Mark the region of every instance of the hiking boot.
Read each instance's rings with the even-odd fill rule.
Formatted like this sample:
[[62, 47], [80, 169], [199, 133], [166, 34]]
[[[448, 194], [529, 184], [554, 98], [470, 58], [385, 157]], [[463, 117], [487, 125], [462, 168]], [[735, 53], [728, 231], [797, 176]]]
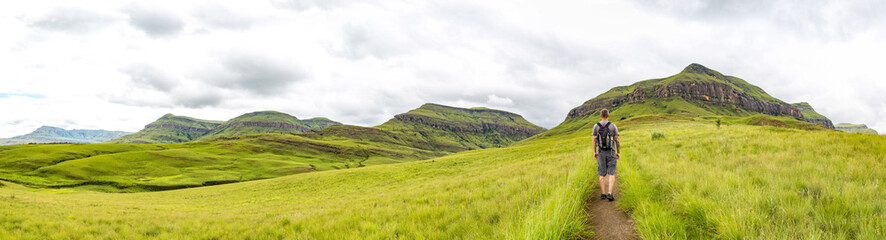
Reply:
[[607, 199], [607, 195], [605, 194], [601, 194], [600, 199], [603, 200]]
[[612, 201], [614, 201], [614, 196], [611, 194], [606, 194], [606, 198], [611, 202]]

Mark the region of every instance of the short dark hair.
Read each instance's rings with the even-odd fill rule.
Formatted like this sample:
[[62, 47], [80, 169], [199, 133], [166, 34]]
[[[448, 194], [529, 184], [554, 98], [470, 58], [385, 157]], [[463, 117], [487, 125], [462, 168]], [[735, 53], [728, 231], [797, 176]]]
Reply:
[[609, 118], [609, 110], [605, 109], [602, 109], [600, 113], [601, 118]]

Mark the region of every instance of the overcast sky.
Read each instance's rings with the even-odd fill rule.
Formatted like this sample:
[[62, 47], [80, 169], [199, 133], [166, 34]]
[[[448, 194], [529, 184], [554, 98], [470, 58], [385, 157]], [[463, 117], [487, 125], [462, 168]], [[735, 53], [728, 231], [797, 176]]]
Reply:
[[166, 113], [213, 120], [226, 120], [244, 113], [261, 110], [277, 110], [302, 118], [322, 116], [348, 124], [373, 126], [427, 102], [464, 107], [480, 106], [512, 111], [541, 126], [551, 128], [562, 121], [570, 109], [615, 86], [674, 74], [690, 63], [697, 62], [728, 75], [740, 77], [787, 102], [806, 101], [835, 122], [864, 123], [886, 134], [886, 7], [886, 1], [678, 1], [406, 1], [284, 0], [260, 1], [85, 1], [5, 1], [0, 7], [0, 138], [29, 133], [43, 124], [65, 128], [136, 131]]

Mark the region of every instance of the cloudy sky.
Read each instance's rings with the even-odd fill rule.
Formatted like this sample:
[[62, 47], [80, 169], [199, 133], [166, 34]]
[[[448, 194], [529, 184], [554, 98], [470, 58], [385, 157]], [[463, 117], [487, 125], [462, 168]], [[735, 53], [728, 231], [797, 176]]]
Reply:
[[282, 0], [260, 1], [38, 1], [0, 2], [0, 138], [27, 133], [44, 124], [66, 128], [136, 131], [166, 113], [222, 121], [250, 111], [277, 110], [302, 118], [324, 116], [348, 124], [373, 126], [427, 102], [466, 107], [481, 106], [513, 111], [548, 129], [562, 121], [570, 109], [615, 86], [672, 75], [693, 61], [746, 80], [787, 102], [806, 101], [835, 122], [865, 123], [882, 133], [886, 131], [886, 15], [885, 1], [692, 1], [633, 0], [629, 1], [410, 1]]

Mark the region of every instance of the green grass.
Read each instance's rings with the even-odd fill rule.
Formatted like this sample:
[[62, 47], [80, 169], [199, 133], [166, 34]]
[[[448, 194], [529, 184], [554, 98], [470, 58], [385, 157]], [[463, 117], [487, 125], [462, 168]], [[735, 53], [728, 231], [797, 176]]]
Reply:
[[829, 119], [815, 111], [809, 103], [805, 102], [799, 102], [801, 103], [797, 103], [791, 104], [791, 105], [798, 108], [803, 116], [808, 119]]
[[[185, 143], [145, 145], [102, 144], [96, 145], [59, 144], [38, 147], [22, 146], [9, 147], [6, 153], [0, 157], [0, 179], [38, 187], [73, 187], [104, 191], [136, 192], [196, 187], [271, 178], [301, 173], [421, 160], [467, 150], [503, 147], [545, 130], [528, 122], [517, 114], [491, 109], [465, 109], [425, 103], [421, 108], [410, 111], [377, 127], [364, 127], [337, 125], [327, 119], [317, 118], [305, 121], [318, 126], [330, 125], [324, 129], [297, 134], [290, 132], [298, 130], [277, 126], [239, 125], [235, 123], [270, 123], [301, 124], [301, 120], [283, 113], [269, 111], [249, 113], [231, 120], [199, 139], [212, 139]], [[149, 136], [156, 138], [170, 133], [181, 134], [172, 137], [192, 139], [209, 125], [201, 120], [168, 115], [153, 124], [172, 124], [179, 127], [151, 127], [132, 135], [159, 132]]]
[[[597, 118], [572, 119], [547, 132], [507, 147], [463, 152], [427, 160], [303, 174], [231, 184], [167, 191], [120, 194], [85, 191], [81, 189], [33, 189], [6, 182], [0, 189], [0, 236], [37, 239], [54, 238], [160, 238], [240, 239], [245, 238], [370, 239], [572, 239], [592, 235], [584, 230], [584, 208], [585, 200], [595, 186], [594, 162], [589, 156], [590, 127]], [[723, 116], [688, 117], [672, 115], [643, 115], [617, 121], [624, 147], [618, 171], [622, 193], [618, 204], [632, 215], [640, 235], [647, 239], [878, 239], [886, 230], [886, 190], [883, 185], [886, 168], [886, 136], [842, 133], [792, 119], [757, 115], [743, 117]], [[339, 129], [360, 136], [362, 131], [382, 131], [374, 128]], [[252, 145], [232, 145], [231, 152], [249, 152]], [[359, 141], [349, 137], [329, 137], [329, 141]], [[271, 135], [255, 135], [253, 141], [267, 141]], [[180, 144], [181, 148], [162, 150], [171, 152], [188, 150], [188, 144]], [[0, 153], [6, 153], [11, 148], [0, 148]], [[399, 140], [385, 137], [384, 141]]]
[[264, 134], [197, 142], [172, 144], [70, 144], [0, 146], [0, 179], [40, 187], [78, 187], [106, 191], [123, 191], [127, 192], [175, 189], [270, 178], [307, 172], [361, 167], [365, 166], [426, 159], [445, 154], [397, 145], [343, 138], [339, 139], [313, 139], [302, 136], [282, 134]]
[[[817, 131], [738, 124], [726, 124], [719, 129], [708, 121], [678, 121], [648, 121], [630, 125], [630, 130], [622, 132], [625, 159], [619, 167], [623, 195], [620, 202], [621, 206], [632, 211], [639, 233], [647, 239], [875, 239], [886, 235], [886, 190], [883, 186], [886, 172], [886, 137], [848, 134], [831, 131]], [[648, 136], [661, 131], [667, 138], [653, 139]]]
[[0, 238], [11, 237], [30, 239], [64, 238], [87, 239], [105, 238], [214, 239], [274, 238], [349, 239], [563, 239], [588, 234], [583, 232], [583, 199], [595, 186], [591, 179], [593, 162], [589, 157], [587, 132], [576, 132], [522, 143], [512, 147], [463, 152], [429, 160], [287, 176], [278, 178], [223, 185], [169, 191], [121, 194], [104, 193], [65, 189], [30, 189], [13, 184], [0, 188]]

